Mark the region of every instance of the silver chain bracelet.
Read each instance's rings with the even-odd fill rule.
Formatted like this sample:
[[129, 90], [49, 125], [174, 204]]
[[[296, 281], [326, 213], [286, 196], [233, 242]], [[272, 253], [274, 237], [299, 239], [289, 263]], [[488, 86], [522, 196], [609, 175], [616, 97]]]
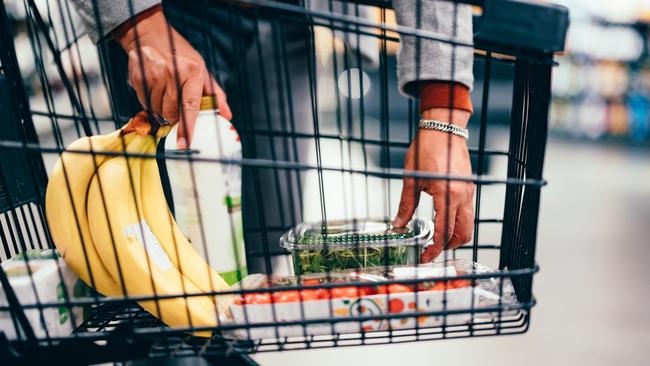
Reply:
[[438, 120], [421, 119], [419, 123], [419, 129], [435, 130], [450, 133], [462, 137], [467, 140], [469, 138], [469, 134], [468, 129], [464, 128], [460, 126]]

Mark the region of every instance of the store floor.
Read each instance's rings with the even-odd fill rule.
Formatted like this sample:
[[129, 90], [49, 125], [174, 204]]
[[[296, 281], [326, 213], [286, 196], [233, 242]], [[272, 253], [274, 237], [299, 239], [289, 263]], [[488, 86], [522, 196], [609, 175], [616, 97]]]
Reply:
[[307, 364], [311, 366], [328, 365], [501, 365], [647, 365], [650, 346], [650, 313], [647, 308], [650, 297], [649, 267], [650, 253], [650, 154], [649, 150], [576, 143], [564, 140], [551, 140], [548, 147], [545, 175], [550, 184], [544, 188], [539, 228], [537, 258], [541, 271], [535, 278], [533, 289], [539, 303], [533, 310], [530, 331], [523, 335], [388, 345], [257, 354], [254, 359], [266, 366]]

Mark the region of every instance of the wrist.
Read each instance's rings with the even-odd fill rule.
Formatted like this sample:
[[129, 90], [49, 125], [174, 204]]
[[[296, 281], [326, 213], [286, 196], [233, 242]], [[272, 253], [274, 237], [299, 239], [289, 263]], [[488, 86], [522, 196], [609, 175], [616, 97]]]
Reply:
[[467, 140], [463, 137], [446, 132], [436, 130], [424, 129], [419, 129], [417, 133], [417, 138], [422, 142], [444, 147], [444, 149], [447, 149], [447, 143], [450, 142], [452, 143], [452, 147], [461, 146], [467, 146]]
[[468, 123], [471, 116], [470, 112], [466, 110], [457, 109], [441, 108], [432, 108], [426, 110], [421, 113], [421, 116], [423, 119], [444, 121], [463, 128], [467, 128]]
[[119, 42], [123, 49], [128, 52], [136, 46], [136, 40], [148, 34], [152, 29], [156, 30], [165, 29], [167, 26], [167, 21], [162, 10], [162, 5], [156, 5], [136, 15], [122, 24], [111, 33], [111, 36], [118, 42]]

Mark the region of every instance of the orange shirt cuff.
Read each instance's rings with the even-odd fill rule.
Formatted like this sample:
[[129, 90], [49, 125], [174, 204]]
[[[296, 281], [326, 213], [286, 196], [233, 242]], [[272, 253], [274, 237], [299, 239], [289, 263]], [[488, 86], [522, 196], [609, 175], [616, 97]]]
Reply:
[[471, 100], [469, 88], [462, 84], [456, 82], [442, 81], [422, 81], [420, 84], [420, 113], [426, 110], [434, 108], [441, 108], [458, 109], [473, 112], [473, 106]]

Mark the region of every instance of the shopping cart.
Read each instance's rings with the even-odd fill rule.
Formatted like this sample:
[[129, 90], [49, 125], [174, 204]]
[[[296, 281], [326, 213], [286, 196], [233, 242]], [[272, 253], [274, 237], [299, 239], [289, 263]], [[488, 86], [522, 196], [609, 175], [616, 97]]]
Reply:
[[[12, 323], [14, 338], [0, 332], [0, 359], [12, 362], [88, 363], [159, 357], [199, 356], [214, 362], [251, 362], [246, 353], [312, 348], [354, 346], [522, 333], [528, 330], [534, 300], [531, 280], [539, 268], [535, 262], [536, 237], [547, 129], [551, 71], [554, 52], [562, 51], [568, 22], [567, 9], [553, 5], [506, 0], [460, 1], [474, 6], [476, 96], [480, 96], [470, 128], [473, 136], [470, 149], [475, 175], [471, 180], [476, 186], [474, 236], [471, 243], [437, 259], [462, 259], [493, 264], [499, 269], [488, 274], [472, 271], [442, 280], [496, 279], [500, 286], [497, 302], [488, 307], [448, 308], [444, 300], [442, 310], [349, 316], [346, 322], [386, 321], [431, 316], [441, 320], [439, 325], [377, 331], [312, 335], [305, 330], [315, 324], [335, 325], [343, 320], [333, 317], [287, 321], [224, 323], [212, 328], [211, 339], [191, 336], [197, 328], [169, 328], [136, 304], [134, 300], [161, 299], [157, 297], [104, 297], [94, 294], [72, 300], [67, 294], [57, 301], [19, 301], [4, 270], [0, 270], [0, 281], [7, 300], [0, 310]], [[244, 166], [244, 198], [259, 208], [244, 218], [248, 265], [262, 273], [272, 274], [288, 254], [275, 243], [282, 233], [311, 216], [320, 219], [363, 213], [389, 217], [400, 198], [393, 193], [404, 176], [452, 181], [460, 178], [402, 171], [400, 164], [414, 134], [418, 119], [416, 102], [397, 94], [394, 53], [401, 34], [450, 43], [456, 47], [472, 47], [427, 31], [393, 25], [389, 0], [357, 0], [346, 5], [324, 0], [316, 7], [299, 1], [231, 0], [223, 2], [234, 31], [228, 35], [233, 52], [244, 52], [237, 48], [242, 27], [251, 27], [254, 35], [251, 47], [255, 69], [247, 69], [245, 60], [234, 66], [238, 94], [228, 94], [232, 105], [244, 99], [259, 108], [240, 108], [238, 129], [244, 141], [244, 159], [208, 159], [210, 164]], [[76, 137], [105, 133], [120, 126], [140, 108], [124, 81], [124, 56], [110, 42], [99, 46], [101, 66], [94, 69], [72, 17], [71, 6], [66, 0], [40, 4], [29, 1], [1, 4], [0, 54], [3, 74], [0, 78], [1, 137], [0, 142], [0, 262], [32, 249], [54, 248], [45, 219], [44, 199], [49, 165]], [[41, 314], [48, 309], [71, 309], [83, 307], [90, 311], [73, 333], [65, 336], [37, 335], [26, 315], [31, 310]], [[291, 31], [303, 46], [300, 58], [306, 75], [298, 86], [291, 47], [273, 35]], [[511, 282], [518, 301], [505, 303], [501, 300], [505, 285]], [[250, 332], [261, 327], [272, 328], [274, 336], [256, 340]], [[279, 329], [290, 325], [302, 330], [302, 336], [283, 336]], [[355, 195], [366, 197], [360, 210], [346, 211], [347, 200], [356, 205]], [[179, 159], [159, 149], [156, 157], [163, 168], [165, 159]], [[21, 52], [28, 46], [32, 56], [19, 56], [16, 35], [22, 35]], [[354, 193], [346, 192], [351, 177], [362, 177]], [[371, 201], [381, 201], [382, 212], [371, 214]], [[370, 43], [377, 46], [369, 57], [361, 47]], [[255, 124], [257, 109], [266, 116], [264, 124]], [[260, 32], [270, 33], [269, 44], [260, 43]], [[457, 315], [469, 316], [463, 324], [451, 321]], [[361, 17], [361, 7], [376, 18]], [[307, 150], [313, 155], [310, 161], [301, 160]], [[167, 196], [172, 207], [171, 187], [166, 184]], [[231, 291], [239, 295], [252, 292], [238, 288]], [[492, 196], [500, 199], [497, 205], [488, 203]], [[296, 119], [309, 115], [308, 124]], [[343, 208], [334, 207], [333, 201], [343, 202]], [[262, 196], [275, 197], [275, 205]], [[297, 94], [305, 103], [295, 104]], [[497, 107], [493, 100], [507, 101]], [[237, 330], [243, 337], [230, 336]], [[322, 286], [336, 288], [336, 283]]]

